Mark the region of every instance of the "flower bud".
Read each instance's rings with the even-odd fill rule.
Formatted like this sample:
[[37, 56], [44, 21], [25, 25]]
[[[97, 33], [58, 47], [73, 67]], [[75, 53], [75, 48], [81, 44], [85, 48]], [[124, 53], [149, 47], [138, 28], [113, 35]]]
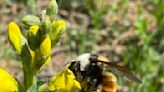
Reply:
[[22, 34], [21, 33], [20, 29], [16, 23], [14, 22], [10, 22], [8, 27], [8, 31], [7, 32], [10, 43], [14, 49], [15, 49], [18, 54], [22, 53], [21, 52], [21, 49], [24, 44], [26, 41]]
[[49, 17], [47, 16], [48, 17], [44, 17], [42, 20], [41, 27], [40, 25], [41, 34], [44, 35], [49, 33], [51, 29], [51, 22]]
[[38, 35], [39, 26], [37, 25], [32, 25], [29, 30], [27, 38], [28, 39], [28, 43], [30, 47], [30, 49], [34, 51], [39, 47], [40, 42], [39, 33]]
[[45, 38], [40, 45], [39, 49], [36, 53], [35, 56], [35, 61], [34, 62], [36, 71], [37, 70], [39, 70], [49, 63], [49, 62], [51, 59], [51, 41], [49, 36], [46, 36]]
[[52, 24], [52, 29], [49, 35], [50, 35], [50, 37], [52, 41], [52, 46], [55, 45], [56, 45], [56, 44], [59, 40], [61, 36], [64, 32], [66, 28], [66, 22], [64, 20], [61, 20], [57, 21], [55, 23], [55, 20]]
[[58, 6], [56, 0], [51, 0], [51, 1], [48, 6], [46, 10], [46, 14], [50, 16], [51, 21], [53, 21], [55, 18], [58, 12]]
[[33, 25], [40, 25], [41, 24], [40, 19], [36, 16], [32, 15], [28, 15], [26, 16], [22, 19], [22, 23], [23, 22], [25, 29], [29, 30], [28, 29]]

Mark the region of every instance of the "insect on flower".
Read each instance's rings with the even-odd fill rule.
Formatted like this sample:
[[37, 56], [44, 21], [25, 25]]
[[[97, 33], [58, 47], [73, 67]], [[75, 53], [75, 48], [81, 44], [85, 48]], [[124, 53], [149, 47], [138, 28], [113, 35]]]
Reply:
[[88, 92], [92, 91], [101, 92], [116, 92], [117, 90], [117, 78], [111, 73], [106, 70], [109, 67], [114, 68], [121, 72], [129, 79], [134, 81], [138, 83], [142, 83], [143, 82], [139, 79], [131, 72], [126, 68], [122, 66], [116, 64], [112, 62], [108, 62], [110, 61], [105, 57], [94, 54], [86, 53], [81, 55], [75, 60], [76, 61], [71, 62], [69, 69], [72, 70], [76, 77], [76, 79], [80, 82], [81, 86], [81, 92]]

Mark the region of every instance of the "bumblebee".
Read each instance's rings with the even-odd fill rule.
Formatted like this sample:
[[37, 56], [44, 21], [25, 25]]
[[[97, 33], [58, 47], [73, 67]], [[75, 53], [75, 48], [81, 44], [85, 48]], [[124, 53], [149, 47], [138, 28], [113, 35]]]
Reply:
[[129, 79], [134, 81], [138, 83], [142, 83], [142, 81], [135, 76], [134, 76], [132, 72], [131, 72], [126, 68], [122, 66], [121, 66], [109, 61], [108, 60], [106, 57], [101, 56], [94, 54], [87, 53], [80, 55], [76, 60], [72, 61], [70, 66], [69, 69], [73, 72], [76, 77], [77, 81], [79, 81], [81, 86], [81, 91], [79, 92], [116, 92], [117, 90], [117, 80], [116, 76], [115, 76], [111, 73], [106, 70], [109, 67], [114, 68], [121, 72]]

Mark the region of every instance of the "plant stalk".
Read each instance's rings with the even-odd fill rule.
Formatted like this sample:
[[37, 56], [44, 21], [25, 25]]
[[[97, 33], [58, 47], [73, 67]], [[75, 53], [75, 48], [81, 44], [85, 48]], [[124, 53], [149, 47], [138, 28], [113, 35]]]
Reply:
[[27, 92], [31, 89], [33, 89], [34, 86], [35, 88], [36, 78], [36, 74], [35, 76], [36, 73], [34, 71], [30, 70], [24, 70], [24, 91]]

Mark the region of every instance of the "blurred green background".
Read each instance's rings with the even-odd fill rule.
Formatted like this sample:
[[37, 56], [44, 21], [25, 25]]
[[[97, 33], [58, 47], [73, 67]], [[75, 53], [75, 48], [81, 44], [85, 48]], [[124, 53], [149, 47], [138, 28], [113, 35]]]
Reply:
[[[131, 70], [134, 74], [140, 78], [143, 82], [142, 84], [138, 84], [134, 82], [130, 81], [123, 77], [121, 73], [116, 71], [114, 72], [117, 76], [119, 85], [118, 92], [164, 92], [164, 32], [164, 0], [57, 0], [59, 6], [59, 10], [58, 19], [63, 19], [67, 21], [67, 28], [66, 32], [61, 39], [57, 46], [52, 49], [52, 62], [42, 71], [38, 74], [39, 78], [43, 78], [45, 79], [55, 73], [61, 70], [66, 62], [75, 59], [79, 55], [87, 52], [100, 54], [108, 57], [112, 61], [125, 66]], [[21, 18], [28, 14], [35, 14], [40, 15], [41, 10], [46, 7], [50, 0], [0, 0], [0, 66], [6, 70], [16, 77], [21, 80], [22, 76], [22, 72], [20, 69], [21, 62], [19, 58], [14, 51], [9, 45], [6, 33], [7, 27], [9, 22], [13, 20], [20, 24]]]

